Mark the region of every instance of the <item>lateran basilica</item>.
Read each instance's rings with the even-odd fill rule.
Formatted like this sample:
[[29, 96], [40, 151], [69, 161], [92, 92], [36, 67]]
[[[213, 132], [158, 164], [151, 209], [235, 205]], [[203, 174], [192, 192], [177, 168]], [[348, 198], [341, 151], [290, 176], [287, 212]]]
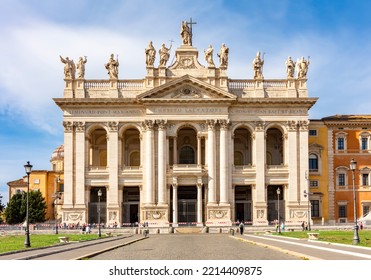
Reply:
[[[119, 61], [113, 53], [103, 66], [107, 69], [108, 79], [85, 80], [86, 57], [81, 57], [76, 64], [70, 58], [59, 57], [64, 64], [65, 86], [62, 98], [53, 98], [63, 113], [64, 137], [64, 185], [63, 204], [61, 209], [62, 223], [98, 223], [98, 200], [101, 208], [100, 221], [109, 225], [116, 224], [127, 226], [137, 223], [145, 223], [162, 231], [186, 225], [216, 227], [230, 226], [238, 220], [254, 226], [270, 224], [279, 219], [295, 226], [307, 219], [307, 199], [302, 192], [308, 188], [308, 111], [318, 99], [308, 96], [306, 78], [309, 62], [303, 57], [294, 62], [290, 57], [286, 60], [286, 79], [266, 79], [263, 75], [264, 56], [258, 51], [251, 65], [251, 79], [234, 79], [227, 76], [229, 49], [225, 43], [214, 57], [214, 47], [210, 45], [203, 52], [204, 65], [199, 62], [199, 51], [192, 43], [192, 22], [182, 21], [180, 34], [182, 43], [175, 51], [174, 63], [168, 65], [172, 46], [163, 45], [157, 51], [151, 42], [144, 48], [146, 77], [133, 80], [119, 79]], [[98, 197], [98, 189], [103, 194]]]

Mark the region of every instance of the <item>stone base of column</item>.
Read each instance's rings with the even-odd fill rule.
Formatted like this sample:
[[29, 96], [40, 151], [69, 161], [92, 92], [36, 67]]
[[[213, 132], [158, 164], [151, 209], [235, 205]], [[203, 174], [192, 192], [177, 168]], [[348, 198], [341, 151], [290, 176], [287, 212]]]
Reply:
[[168, 205], [160, 205], [156, 206], [145, 206], [141, 208], [142, 217], [141, 218], [141, 223], [143, 224], [144, 222], [148, 223], [149, 228], [150, 227], [168, 227], [170, 226], [169, 219], [169, 209]]
[[[303, 221], [304, 222], [308, 222], [308, 207], [302, 205], [295, 204], [287, 206], [286, 213], [290, 214], [289, 215], [285, 217], [285, 221], [284, 222], [286, 227], [289, 226], [294, 226], [301, 225]], [[312, 225], [312, 221], [310, 221], [311, 223]]]
[[106, 223], [108, 227], [113, 227], [114, 225], [118, 225], [120, 224], [121, 210], [119, 206], [108, 206], [107, 209], [107, 221]]
[[264, 202], [256, 202], [254, 206], [253, 207], [253, 226], [265, 226], [269, 224], [267, 218], [267, 204]]
[[75, 207], [69, 207], [63, 206], [59, 214], [61, 214], [62, 219], [61, 223], [66, 225], [66, 226], [81, 225], [88, 222], [87, 219], [87, 210], [84, 205], [84, 207], [77, 208]]
[[208, 204], [207, 207], [206, 211], [207, 215], [206, 226], [211, 227], [219, 227], [230, 226], [232, 225], [231, 216], [231, 210], [230, 205], [218, 205]]

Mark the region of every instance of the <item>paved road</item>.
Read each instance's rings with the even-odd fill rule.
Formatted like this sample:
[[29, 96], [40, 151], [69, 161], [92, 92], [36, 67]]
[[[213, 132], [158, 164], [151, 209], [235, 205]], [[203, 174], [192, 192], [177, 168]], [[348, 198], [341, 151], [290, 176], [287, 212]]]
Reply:
[[302, 260], [306, 259], [337, 260], [371, 260], [371, 248], [349, 245], [344, 245], [283, 237], [283, 236], [248, 233], [242, 236], [238, 235], [233, 236], [226, 234], [155, 234], [146, 239], [141, 235], [125, 235], [96, 240], [67, 244], [39, 249], [26, 250], [12, 254], [0, 254], [0, 260], [28, 259], [43, 260], [74, 260], [81, 259], [104, 260]]
[[258, 246], [247, 242], [243, 242], [239, 239], [226, 234], [172, 234], [168, 235], [151, 235], [147, 239], [107, 252], [98, 255], [90, 258], [94, 260], [300, 260], [300, 257], [266, 247], [262, 246]]

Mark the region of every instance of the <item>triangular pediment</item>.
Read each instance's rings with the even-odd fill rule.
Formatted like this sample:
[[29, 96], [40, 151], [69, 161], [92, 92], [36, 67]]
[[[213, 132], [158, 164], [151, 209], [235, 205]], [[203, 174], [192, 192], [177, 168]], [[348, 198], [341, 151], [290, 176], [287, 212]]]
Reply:
[[166, 101], [173, 100], [173, 101], [180, 100], [221, 100], [219, 101], [228, 100], [235, 100], [236, 96], [224, 90], [209, 84], [205, 82], [193, 77], [189, 75], [186, 75], [162, 85], [154, 88], [137, 96], [138, 99], [143, 100], [168, 100]]

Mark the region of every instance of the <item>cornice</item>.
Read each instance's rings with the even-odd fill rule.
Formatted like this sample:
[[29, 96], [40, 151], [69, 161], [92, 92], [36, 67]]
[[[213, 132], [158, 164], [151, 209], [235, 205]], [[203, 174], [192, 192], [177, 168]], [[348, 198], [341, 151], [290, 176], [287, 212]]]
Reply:
[[216, 98], [214, 99], [167, 99], [159, 98], [143, 99], [139, 100], [135, 98], [53, 98], [54, 102], [60, 107], [71, 106], [99, 106], [104, 105], [113, 106], [128, 105], [157, 104], [180, 104], [189, 103], [193, 104], [197, 103], [204, 104], [211, 104], [238, 105], [238, 104], [245, 105], [266, 105], [289, 106], [306, 106], [308, 109], [314, 105], [318, 98], [279, 98], [240, 98], [235, 100], [221, 99]]

